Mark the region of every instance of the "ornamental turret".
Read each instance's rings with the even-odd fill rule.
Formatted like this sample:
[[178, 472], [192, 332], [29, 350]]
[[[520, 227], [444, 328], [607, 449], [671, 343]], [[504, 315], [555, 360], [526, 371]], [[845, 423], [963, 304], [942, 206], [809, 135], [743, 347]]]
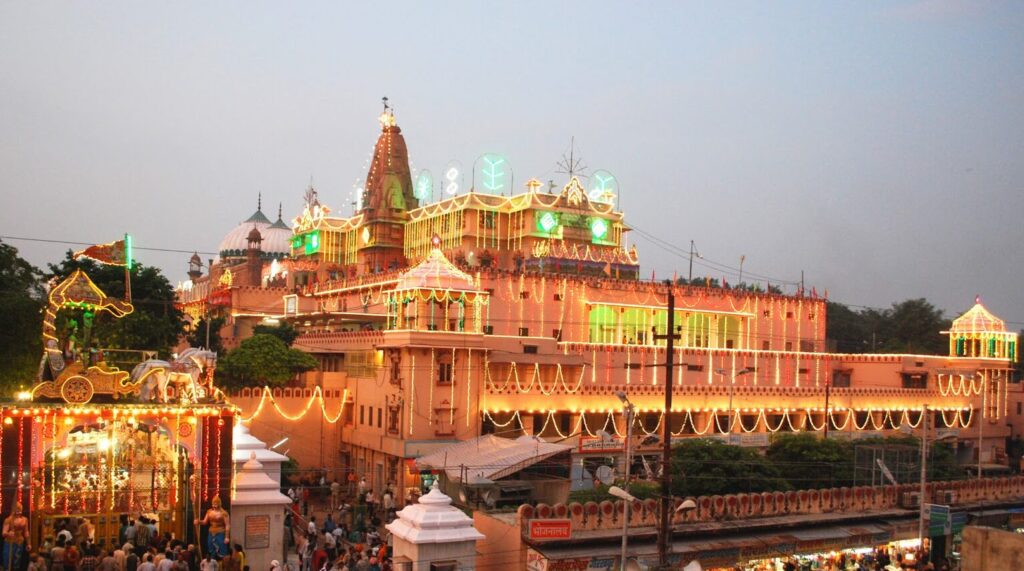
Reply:
[[1018, 337], [1016, 333], [1007, 331], [1004, 321], [989, 312], [980, 301], [980, 297], [976, 297], [975, 304], [972, 308], [953, 321], [949, 331], [942, 332], [950, 336], [950, 356], [1003, 359], [1016, 363], [1018, 349], [1017, 345]]

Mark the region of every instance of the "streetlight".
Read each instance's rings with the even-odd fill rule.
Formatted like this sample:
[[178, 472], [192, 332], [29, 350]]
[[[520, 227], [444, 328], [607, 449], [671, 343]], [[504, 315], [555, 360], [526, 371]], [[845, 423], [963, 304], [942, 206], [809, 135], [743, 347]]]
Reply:
[[624, 445], [624, 480], [623, 485], [625, 489], [613, 486], [609, 489], [609, 493], [624, 500], [622, 534], [621, 547], [620, 570], [625, 570], [627, 552], [628, 530], [629, 510], [631, 502], [637, 499], [628, 492], [630, 473], [630, 457], [633, 416], [635, 408], [624, 391], [617, 391], [616, 395], [622, 403], [626, 422], [626, 439]]
[[[734, 386], [736, 378], [751, 373], [756, 373], [756, 368], [752, 367], [744, 367], [731, 375], [729, 386], [729, 399], [728, 404], [730, 428], [729, 432], [731, 434], [735, 425], [734, 418], [733, 406]], [[728, 370], [723, 368], [715, 369], [715, 373], [723, 377], [727, 376]]]
[[[928, 405], [924, 404], [922, 409], [921, 459], [919, 501], [919, 528], [918, 538], [920, 543], [920, 547], [923, 551], [925, 509], [926, 479], [926, 466], [928, 450], [928, 424], [929, 412]], [[955, 439], [957, 437], [951, 434], [946, 434], [945, 436], [934, 438], [933, 443], [939, 443]]]

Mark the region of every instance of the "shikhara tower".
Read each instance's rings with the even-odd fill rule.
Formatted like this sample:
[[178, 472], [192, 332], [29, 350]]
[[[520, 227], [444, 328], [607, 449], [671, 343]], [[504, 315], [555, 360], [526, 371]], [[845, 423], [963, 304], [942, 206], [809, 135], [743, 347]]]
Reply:
[[379, 118], [382, 130], [375, 146], [361, 201], [361, 208], [358, 213], [363, 216], [364, 223], [359, 238], [358, 261], [364, 273], [372, 273], [405, 267], [407, 263], [404, 253], [404, 227], [409, 218], [408, 212], [418, 207], [419, 203], [413, 192], [406, 142], [390, 108], [386, 108]]

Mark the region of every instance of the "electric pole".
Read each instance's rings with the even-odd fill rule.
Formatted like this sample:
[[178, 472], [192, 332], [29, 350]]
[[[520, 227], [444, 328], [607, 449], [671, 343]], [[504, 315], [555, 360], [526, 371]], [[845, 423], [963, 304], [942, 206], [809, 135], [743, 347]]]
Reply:
[[660, 508], [660, 521], [657, 546], [658, 552], [659, 568], [665, 569], [668, 564], [668, 544], [670, 536], [671, 494], [671, 473], [670, 468], [672, 449], [671, 437], [672, 417], [672, 387], [674, 352], [674, 340], [681, 338], [675, 329], [675, 303], [673, 285], [669, 281], [667, 299], [668, 305], [667, 330], [665, 334], [660, 335], [655, 332], [653, 336], [655, 340], [666, 340], [665, 384], [663, 428], [663, 449]]

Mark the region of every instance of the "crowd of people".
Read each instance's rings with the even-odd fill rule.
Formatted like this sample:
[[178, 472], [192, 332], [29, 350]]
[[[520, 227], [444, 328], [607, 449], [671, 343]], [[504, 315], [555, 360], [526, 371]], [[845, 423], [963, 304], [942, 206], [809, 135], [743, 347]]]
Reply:
[[209, 553], [202, 557], [195, 546], [173, 538], [169, 532], [160, 533], [154, 520], [141, 516], [133, 520], [122, 515], [117, 546], [103, 546], [95, 542], [95, 527], [88, 518], [65, 518], [57, 521], [53, 542], [47, 541], [30, 553], [22, 569], [29, 571], [250, 571], [241, 544], [230, 545], [228, 554], [224, 556]]
[[903, 549], [884, 547], [879, 547], [867, 552], [841, 552], [811, 556], [804, 556], [781, 558], [746, 567], [736, 567], [740, 571], [909, 571], [953, 571], [951, 563], [943, 558], [930, 558], [926, 551], [915, 549]]
[[[286, 521], [286, 530], [290, 529], [295, 540], [295, 551], [299, 556], [301, 568], [293, 571], [390, 571], [393, 567], [387, 529], [383, 526], [395, 518], [395, 495], [390, 486], [378, 494], [367, 484], [365, 477], [356, 481], [353, 475], [349, 477], [346, 486], [336, 479], [328, 484], [322, 475], [315, 486], [305, 486], [301, 492], [294, 488], [287, 490], [293, 502], [292, 511]], [[318, 505], [327, 513], [321, 523], [313, 513]], [[310, 489], [320, 492], [315, 495]], [[270, 571], [285, 571], [274, 568]]]

